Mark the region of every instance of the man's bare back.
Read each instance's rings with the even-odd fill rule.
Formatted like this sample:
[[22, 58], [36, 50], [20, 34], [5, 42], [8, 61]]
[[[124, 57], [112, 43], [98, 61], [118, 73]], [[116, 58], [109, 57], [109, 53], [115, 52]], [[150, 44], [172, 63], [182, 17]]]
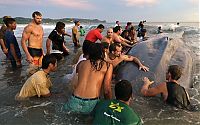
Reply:
[[85, 60], [87, 61], [82, 61], [82, 62], [78, 64], [77, 68], [78, 74], [78, 81], [76, 89], [75, 87], [74, 95], [79, 96], [77, 97], [91, 98], [95, 98], [100, 96], [100, 93], [102, 85], [103, 85], [104, 90], [104, 94], [106, 98], [110, 98], [112, 97], [111, 90], [111, 86], [112, 72], [113, 68], [112, 65], [107, 65], [107, 64], [105, 61], [100, 71], [98, 71], [92, 68], [90, 61], [91, 60]]

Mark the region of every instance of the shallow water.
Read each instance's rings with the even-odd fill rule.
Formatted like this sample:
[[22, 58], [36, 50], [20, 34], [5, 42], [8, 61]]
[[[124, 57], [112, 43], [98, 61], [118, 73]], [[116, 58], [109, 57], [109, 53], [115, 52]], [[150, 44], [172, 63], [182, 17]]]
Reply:
[[[69, 56], [66, 57], [58, 63], [58, 68], [56, 72], [50, 74], [53, 82], [53, 86], [51, 90], [53, 94], [50, 98], [39, 98], [33, 97], [28, 100], [20, 102], [14, 100], [16, 93], [19, 92], [23, 84], [27, 78], [26, 75], [26, 71], [28, 64], [25, 60], [25, 56], [21, 48], [23, 59], [22, 63], [23, 67], [19, 70], [13, 71], [4, 58], [4, 56], [0, 50], [1, 67], [0, 75], [0, 91], [1, 89], [0, 98], [0, 124], [7, 125], [14, 124], [25, 125], [30, 124], [47, 125], [51, 124], [52, 125], [70, 125], [91, 124], [91, 117], [89, 116], [73, 114], [63, 111], [62, 107], [63, 105], [71, 94], [71, 89], [69, 81], [63, 77], [67, 74], [72, 73], [72, 66], [75, 62], [74, 58], [78, 52], [78, 49], [73, 47], [73, 45], [69, 37], [66, 37], [66, 44], [70, 49], [71, 52]], [[134, 93], [134, 98], [131, 103], [131, 107], [140, 115], [143, 120], [145, 125], [189, 125], [200, 124], [200, 111], [198, 110], [194, 112], [187, 111], [175, 108], [163, 103], [160, 97], [145, 98]], [[191, 102], [198, 107], [200, 104], [200, 79], [199, 46], [199, 30], [200, 29], [182, 25], [184, 26], [179, 27], [176, 32], [165, 30], [173, 36], [178, 37], [180, 32], [185, 32], [181, 38], [192, 51], [193, 49], [195, 57], [194, 59], [192, 79], [193, 88], [188, 88], [189, 93], [191, 98]], [[157, 24], [150, 24], [147, 26], [148, 34], [146, 35], [150, 36], [155, 35], [156, 27], [161, 24], [155, 23]], [[18, 39], [20, 42], [20, 34], [22, 31], [19, 26], [19, 30], [16, 31], [18, 35]], [[50, 32], [53, 28], [51, 25], [49, 29], [49, 27], [45, 29], [45, 32]], [[96, 24], [88, 26], [88, 30]], [[106, 24], [106, 27], [110, 27], [111, 24]], [[45, 35], [44, 42], [44, 47], [45, 45], [46, 37]], [[70, 32], [70, 28], [66, 30]]]

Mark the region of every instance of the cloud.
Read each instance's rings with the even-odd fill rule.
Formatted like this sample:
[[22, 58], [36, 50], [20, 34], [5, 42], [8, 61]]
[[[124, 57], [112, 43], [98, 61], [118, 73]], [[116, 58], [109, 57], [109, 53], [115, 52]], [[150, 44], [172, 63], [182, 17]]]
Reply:
[[95, 5], [90, 4], [87, 0], [48, 0], [52, 3], [50, 4], [54, 4], [67, 7], [73, 8], [81, 10], [82, 9], [89, 10], [95, 7], [93, 6]]
[[66, 7], [73, 8], [81, 10], [90, 10], [95, 7], [93, 6], [95, 5], [93, 5], [86, 0], [25, 0], [27, 1], [21, 0], [5, 0], [7, 1], [0, 0], [0, 4], [5, 5], [23, 5], [30, 6], [35, 5], [39, 6], [38, 5], [42, 6], [46, 5], [45, 6], [51, 5], [49, 6], [57, 6], [57, 5], [61, 7]]
[[150, 6], [155, 4], [158, 3], [158, 0], [121, 0], [122, 2], [126, 4], [126, 6], [140, 6], [141, 7], [146, 6]]

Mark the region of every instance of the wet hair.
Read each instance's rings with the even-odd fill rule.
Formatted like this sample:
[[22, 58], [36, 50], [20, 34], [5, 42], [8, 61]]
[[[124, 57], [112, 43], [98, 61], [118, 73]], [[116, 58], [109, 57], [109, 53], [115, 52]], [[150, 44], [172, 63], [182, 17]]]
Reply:
[[130, 32], [132, 30], [135, 30], [134, 26], [131, 26], [130, 28]]
[[109, 43], [105, 42], [103, 42], [101, 43], [104, 49], [109, 49]]
[[129, 33], [128, 30], [124, 30], [121, 34], [122, 37], [124, 38], [128, 37], [126, 35], [126, 33]]
[[91, 45], [94, 44], [94, 43], [87, 40], [84, 40], [83, 44], [82, 49], [84, 55], [89, 55], [89, 51], [91, 51], [90, 48]]
[[171, 74], [171, 78], [174, 80], [177, 80], [181, 77], [182, 73], [182, 67], [181, 67], [177, 65], [171, 65], [170, 67], [169, 65], [168, 72], [169, 73]]
[[9, 24], [13, 24], [12, 23], [17, 21], [13, 18], [7, 18], [5, 22], [5, 23], [8, 28]]
[[55, 56], [52, 54], [48, 54], [50, 55], [45, 55], [42, 60], [42, 69], [47, 69], [48, 68], [50, 63], [54, 65], [55, 65], [56, 61], [57, 61]]
[[[98, 70], [96, 71], [100, 71], [103, 66], [104, 63], [105, 53], [104, 49], [101, 43], [93, 43], [95, 44], [91, 44], [89, 48], [90, 48], [89, 55], [89, 59], [93, 69]], [[99, 63], [97, 62], [100, 61]]]
[[121, 47], [121, 43], [117, 42], [112, 43], [109, 47], [109, 51], [111, 54], [112, 51], [116, 51], [116, 47]]
[[62, 22], [57, 22], [56, 25], [55, 29], [59, 32], [61, 32], [61, 28], [62, 30], [65, 26], [66, 25]]
[[105, 28], [104, 25], [100, 24], [96, 27], [99, 29], [104, 29]]
[[83, 28], [81, 25], [80, 28]]
[[32, 13], [32, 17], [35, 18], [36, 14], [38, 16], [42, 16], [42, 14], [38, 11], [36, 11]]
[[128, 101], [132, 95], [132, 86], [130, 82], [126, 80], [123, 80], [119, 81], [117, 84], [116, 82], [115, 89], [115, 95], [117, 100]]
[[121, 28], [121, 26], [117, 26], [113, 28], [113, 32], [117, 33]]

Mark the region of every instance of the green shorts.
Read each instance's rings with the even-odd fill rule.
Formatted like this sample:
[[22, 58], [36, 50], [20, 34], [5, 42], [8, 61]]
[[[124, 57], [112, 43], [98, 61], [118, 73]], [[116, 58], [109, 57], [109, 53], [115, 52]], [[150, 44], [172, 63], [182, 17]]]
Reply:
[[99, 100], [99, 98], [92, 98], [90, 99], [78, 97], [74, 95], [72, 95], [69, 100], [64, 106], [64, 108], [65, 110], [73, 112], [78, 113], [88, 114], [92, 112], [96, 105]]

